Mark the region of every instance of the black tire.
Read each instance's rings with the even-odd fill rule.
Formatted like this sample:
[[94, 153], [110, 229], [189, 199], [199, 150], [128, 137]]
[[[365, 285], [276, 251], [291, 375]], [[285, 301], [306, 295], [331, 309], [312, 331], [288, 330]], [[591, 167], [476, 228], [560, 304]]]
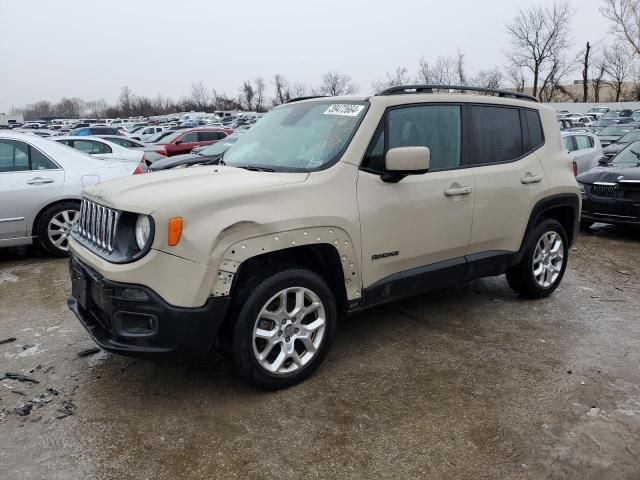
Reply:
[[56, 216], [66, 211], [72, 211], [79, 212], [80, 207], [78, 203], [70, 202], [61, 202], [48, 207], [40, 216], [36, 228], [36, 234], [39, 243], [46, 253], [52, 256], [59, 257], [65, 257], [69, 255], [68, 246], [67, 248], [68, 242], [66, 238], [60, 246], [54, 244], [49, 237], [48, 230], [50, 224]]
[[[568, 260], [569, 245], [567, 235], [562, 225], [557, 221], [553, 219], [543, 219], [534, 229], [530, 231], [525, 241], [525, 249], [523, 257], [519, 264], [508, 271], [506, 275], [508, 283], [513, 290], [524, 297], [534, 299], [543, 298], [552, 294], [561, 282], [565, 272]], [[563, 261], [560, 272], [554, 282], [549, 287], [543, 287], [537, 282], [533, 272], [533, 264], [535, 251], [538, 243], [543, 235], [548, 232], [553, 232], [557, 233], [562, 241], [563, 255]]]
[[[336, 302], [333, 293], [323, 278], [314, 272], [306, 269], [282, 266], [268, 270], [255, 276], [240, 288], [232, 305], [230, 321], [234, 322], [228, 330], [229, 336], [226, 340], [236, 369], [243, 378], [254, 386], [267, 390], [273, 390], [290, 387], [304, 380], [316, 370], [325, 358], [334, 337], [337, 320]], [[325, 321], [324, 334], [317, 350], [305, 365], [290, 373], [273, 374], [260, 364], [254, 353], [254, 345], [253, 330], [261, 310], [269, 301], [275, 295], [285, 289], [299, 287], [311, 290], [320, 300], [325, 310]]]

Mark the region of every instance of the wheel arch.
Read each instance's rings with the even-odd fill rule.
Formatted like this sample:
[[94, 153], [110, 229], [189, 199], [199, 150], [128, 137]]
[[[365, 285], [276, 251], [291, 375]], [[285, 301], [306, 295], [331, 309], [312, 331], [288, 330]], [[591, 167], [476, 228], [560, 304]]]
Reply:
[[516, 263], [520, 261], [524, 252], [528, 235], [542, 219], [550, 218], [558, 221], [566, 231], [570, 246], [575, 242], [579, 230], [580, 210], [580, 199], [577, 194], [569, 193], [564, 194], [557, 194], [543, 199], [536, 203], [532, 210], [521, 244], [517, 257]]
[[336, 297], [339, 306], [346, 307], [352, 302], [359, 302], [362, 296], [361, 274], [355, 248], [348, 234], [342, 229], [335, 227], [315, 227], [306, 229], [299, 229], [259, 236], [235, 242], [226, 249], [217, 268], [217, 274], [212, 290], [213, 296], [232, 296], [240, 284], [245, 282], [257, 272], [269, 265], [278, 264], [308, 268], [322, 276], [328, 283]]
[[44, 212], [53, 206], [63, 203], [68, 203], [68, 202], [80, 205], [82, 199], [78, 198], [69, 197], [71, 198], [63, 198], [57, 199], [40, 207], [38, 211], [35, 216], [30, 228], [31, 235], [36, 237], [37, 233], [38, 224]]

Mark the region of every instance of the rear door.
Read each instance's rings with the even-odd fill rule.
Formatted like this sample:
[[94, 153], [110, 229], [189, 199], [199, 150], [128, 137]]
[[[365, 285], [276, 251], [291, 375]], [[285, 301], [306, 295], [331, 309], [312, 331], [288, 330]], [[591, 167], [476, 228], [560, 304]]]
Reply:
[[532, 208], [537, 200], [547, 189], [543, 168], [535, 152], [544, 142], [542, 126], [537, 110], [488, 105], [471, 105], [471, 145], [469, 159], [474, 166], [476, 193], [473, 226], [468, 252], [470, 261], [484, 256], [499, 255], [519, 250]]
[[31, 232], [26, 228], [30, 223], [35, 212], [43, 205], [64, 185], [64, 171], [48, 157], [36, 148], [22, 141], [4, 139], [0, 139], [0, 240], [30, 236]]
[[199, 132], [193, 131], [195, 132], [189, 132], [184, 134], [181, 138], [181, 143], [177, 145], [177, 150], [178, 148], [179, 153], [189, 153], [194, 147], [199, 145], [198, 141], [199, 137]]
[[[396, 107], [388, 110], [367, 154], [358, 177], [357, 195], [361, 218], [363, 277], [365, 287], [372, 287], [373, 302], [379, 301], [381, 296], [389, 298], [419, 291], [430, 283], [440, 287], [462, 280], [465, 267], [464, 256], [468, 247], [472, 224], [474, 200], [474, 181], [472, 168], [461, 168], [464, 153], [462, 107], [458, 105], [433, 104]], [[429, 173], [408, 176], [397, 183], [385, 183], [380, 176], [385, 172], [384, 159], [388, 149], [405, 146], [427, 146], [431, 152], [431, 164]]]

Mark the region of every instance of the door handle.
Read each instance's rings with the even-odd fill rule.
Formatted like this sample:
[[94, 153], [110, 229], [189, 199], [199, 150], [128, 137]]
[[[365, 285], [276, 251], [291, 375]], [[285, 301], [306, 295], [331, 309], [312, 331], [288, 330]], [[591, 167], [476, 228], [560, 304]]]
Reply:
[[536, 175], [532, 175], [529, 173], [522, 178], [521, 179], [521, 183], [525, 185], [531, 184], [538, 183], [542, 181], [542, 176]]
[[38, 185], [52, 183], [54, 182], [54, 180], [50, 178], [35, 177], [27, 181], [26, 183], [30, 185]]
[[444, 191], [444, 195], [448, 197], [455, 196], [467, 195], [471, 193], [472, 193], [472, 188], [468, 186], [456, 187], [451, 186], [453, 187], [447, 189]]

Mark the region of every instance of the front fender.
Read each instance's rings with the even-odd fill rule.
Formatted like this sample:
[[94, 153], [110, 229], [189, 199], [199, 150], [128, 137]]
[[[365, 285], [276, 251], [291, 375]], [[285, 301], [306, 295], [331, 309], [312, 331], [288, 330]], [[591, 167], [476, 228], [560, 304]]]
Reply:
[[223, 252], [214, 252], [213, 258], [220, 258], [217, 267], [217, 276], [212, 289], [212, 296], [225, 296], [229, 295], [234, 277], [242, 263], [251, 258], [272, 252], [308, 245], [328, 244], [335, 248], [341, 261], [346, 293], [348, 300], [359, 300], [362, 296], [362, 282], [361, 271], [353, 241], [345, 230], [334, 226], [317, 227], [294, 229], [255, 236], [237, 241], [225, 247]]

